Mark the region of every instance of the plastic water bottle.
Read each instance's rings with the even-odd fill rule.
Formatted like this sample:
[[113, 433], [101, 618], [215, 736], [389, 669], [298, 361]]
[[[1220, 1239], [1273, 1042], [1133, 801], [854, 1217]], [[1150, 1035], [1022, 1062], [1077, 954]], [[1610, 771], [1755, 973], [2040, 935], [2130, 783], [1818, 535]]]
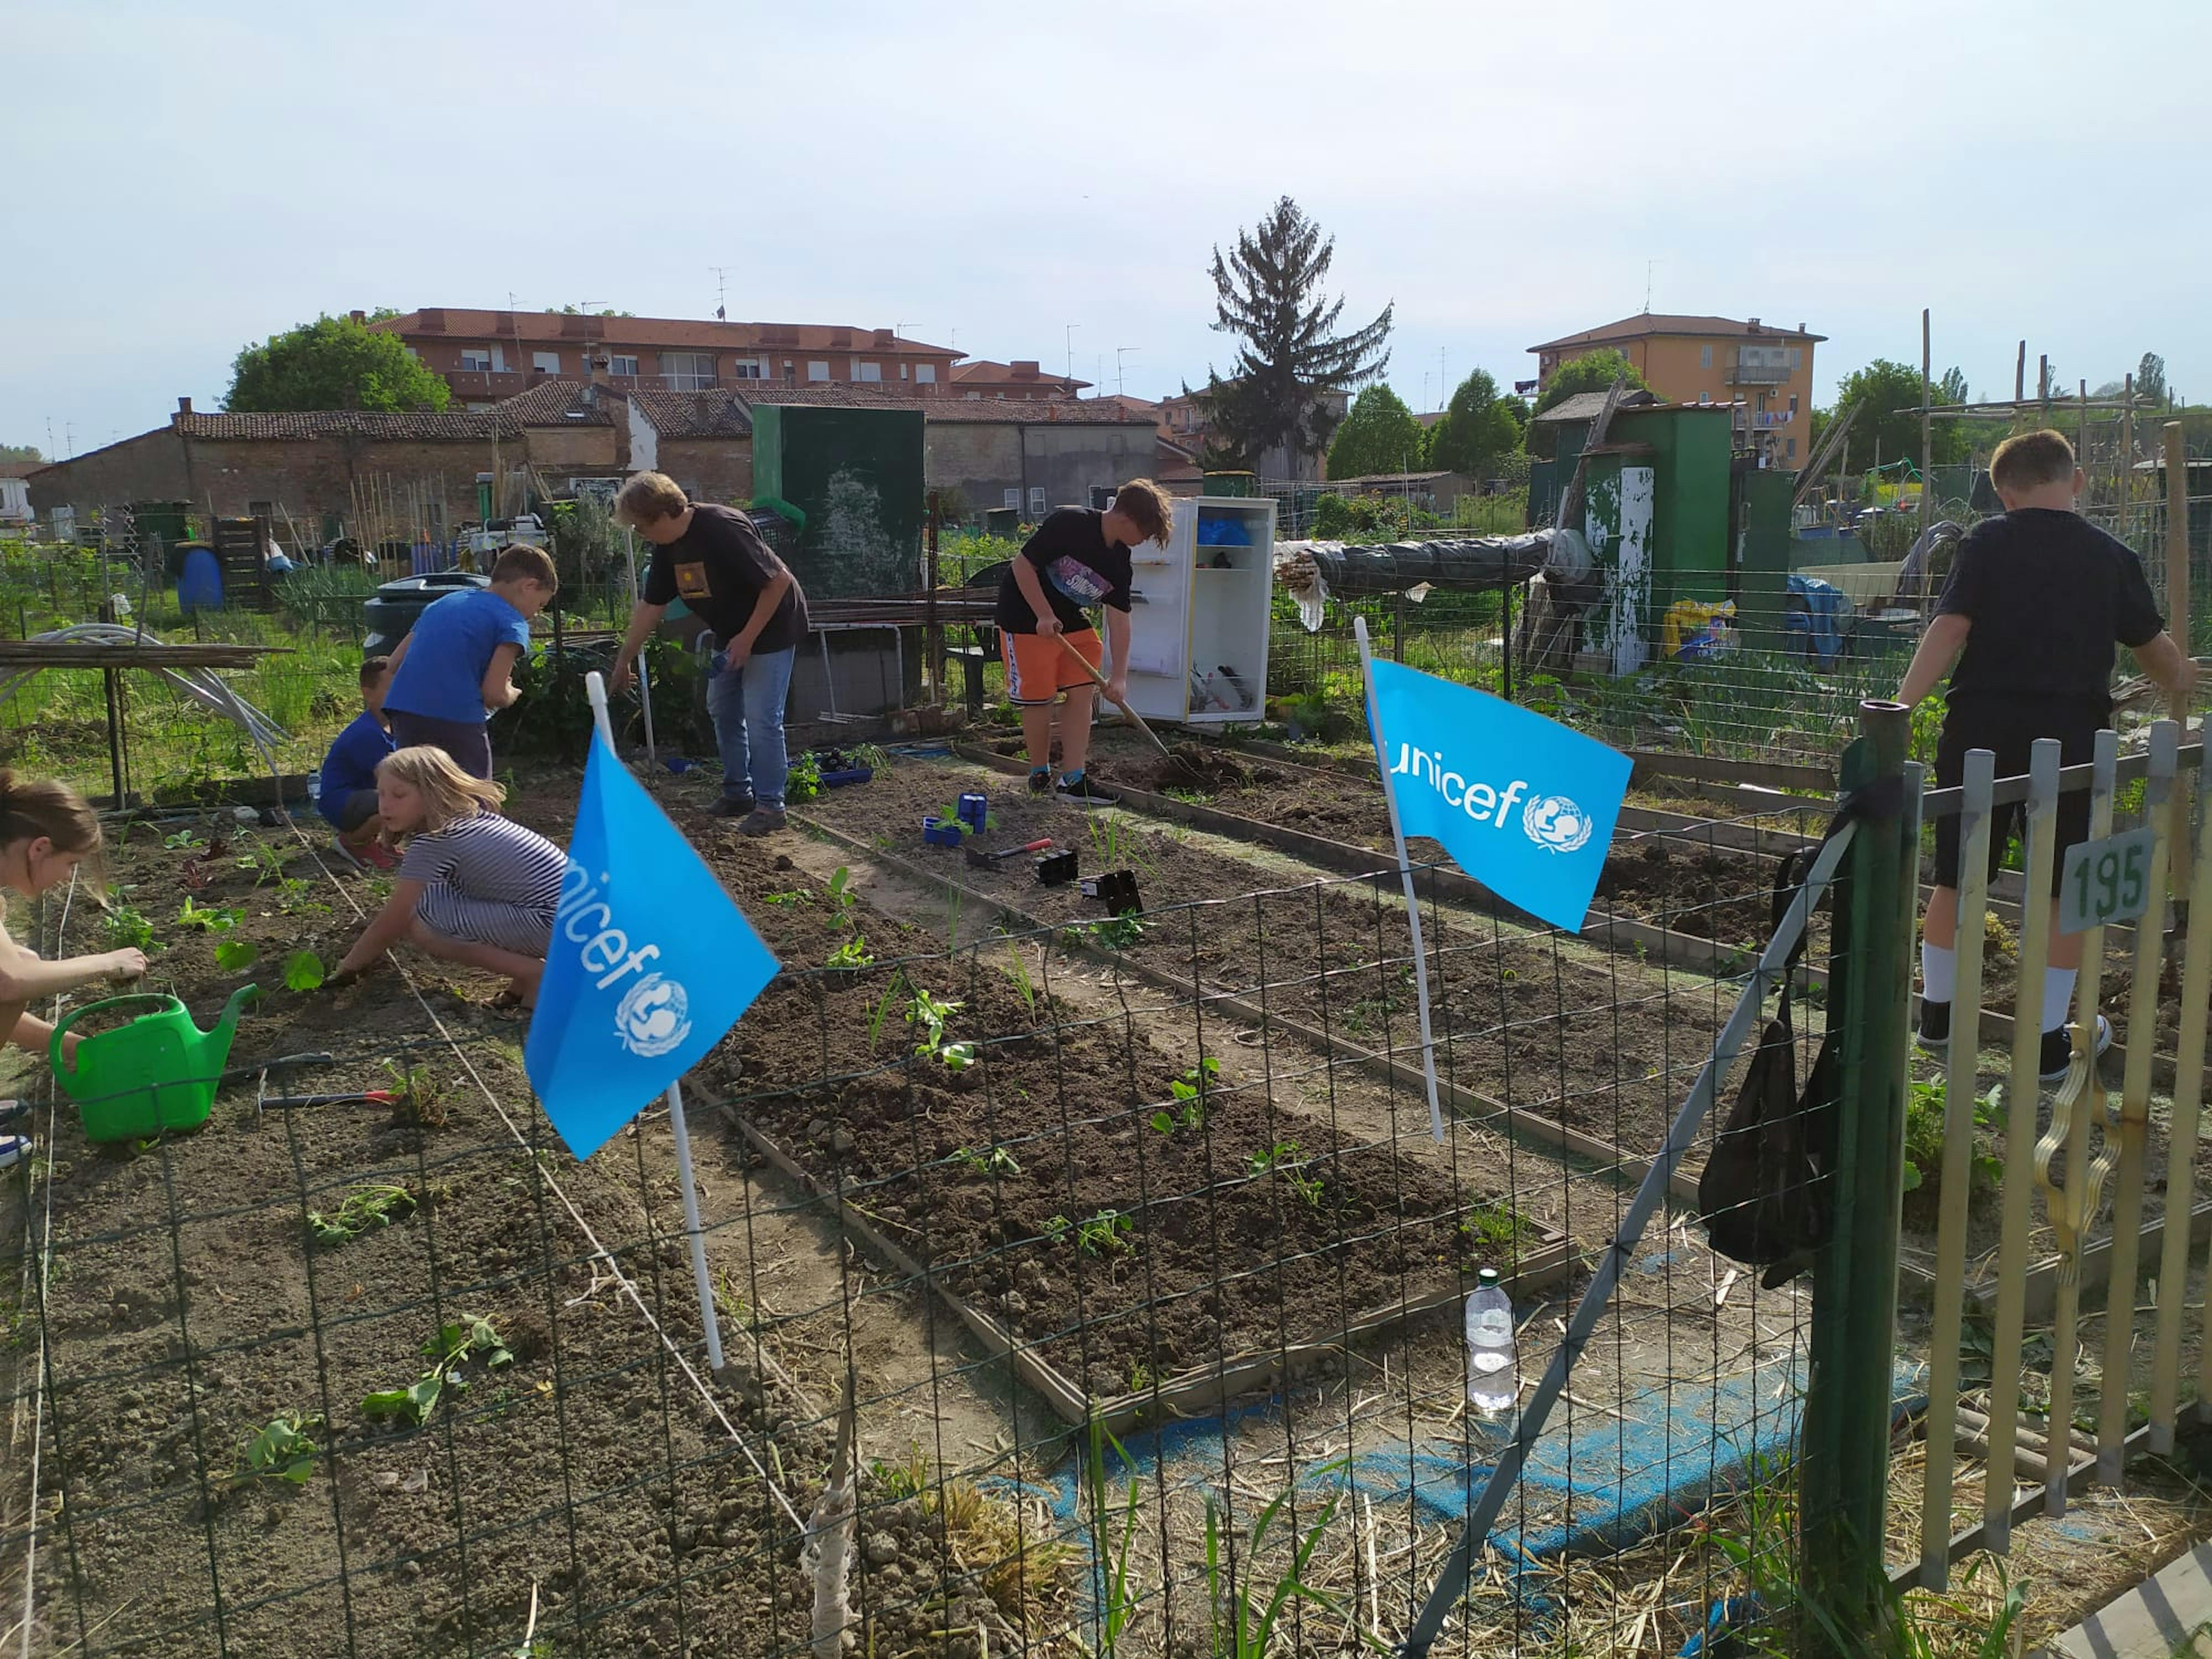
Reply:
[[1515, 1348], [1515, 1319], [1511, 1303], [1496, 1269], [1486, 1267], [1480, 1272], [1477, 1289], [1469, 1296], [1466, 1309], [1466, 1335], [1468, 1356], [1468, 1396], [1470, 1403], [1477, 1411], [1495, 1415], [1511, 1410], [1517, 1399], [1519, 1387]]

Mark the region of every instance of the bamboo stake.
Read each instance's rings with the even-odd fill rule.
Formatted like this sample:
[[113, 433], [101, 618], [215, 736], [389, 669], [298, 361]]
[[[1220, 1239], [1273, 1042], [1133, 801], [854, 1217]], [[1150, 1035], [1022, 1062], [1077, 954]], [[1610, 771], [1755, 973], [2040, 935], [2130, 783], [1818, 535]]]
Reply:
[[1988, 886], [1988, 860], [1993, 822], [1994, 751], [1978, 748], [1966, 754], [1964, 767], [1955, 954], [1956, 983], [1952, 1003], [1951, 1040], [1946, 1070], [1946, 1100], [1926, 1428], [1928, 1459], [1923, 1484], [1922, 1583], [1938, 1593], [1947, 1588], [1966, 1249], [1967, 1194], [1970, 1188]]
[[[2029, 1241], [2039, 1085], [2039, 1004], [2050, 943], [2051, 915], [2048, 904], [2025, 904], [2018, 959], [2014, 1030], [2007, 1100], [2006, 1164], [1993, 1346], [1989, 1468], [1984, 1488], [1984, 1525], [1991, 1550], [2002, 1553], [2009, 1544]], [[2033, 744], [2027, 817], [2027, 890], [2032, 894], [2047, 893], [2055, 859], [2053, 842], [2062, 744], [2053, 738]], [[2019, 1004], [2027, 998], [2036, 1016], [2021, 1018]]]
[[1924, 538], [1933, 520], [1933, 485], [1932, 417], [1928, 411], [1932, 404], [1930, 311], [1923, 307], [1923, 390], [1921, 426], [1921, 473], [1919, 532]]
[[[2053, 1107], [2052, 1126], [2036, 1147], [2037, 1181], [2048, 1195], [2050, 1218], [2057, 1245], [2050, 1413], [2053, 1422], [2070, 1422], [2078, 1359], [2080, 1260], [2086, 1231], [2098, 1210], [2103, 1170], [2087, 1153], [2091, 1122], [2102, 1121], [2106, 1108], [2096, 1056], [2104, 929], [2100, 926], [2083, 929], [2081, 968], [2075, 989], [2072, 1066]], [[2089, 839], [2100, 841], [2112, 832], [2118, 735], [2108, 728], [2097, 733]], [[2063, 1516], [2068, 1498], [2064, 1472], [2053, 1470], [2045, 1485], [2046, 1514]], [[2067, 1176], [2063, 1188], [2051, 1179], [2050, 1163], [2061, 1146], [2067, 1150]], [[2040, 1018], [2022, 1024], [2039, 1029]]]
[[2025, 401], [2025, 369], [2027, 342], [2023, 339], [2019, 342], [2016, 361], [2014, 403], [2017, 404]]
[[[2145, 796], [2147, 817], [2155, 830], [2148, 884], [2150, 905], [2137, 928], [2124, 1075], [2120, 1103], [2118, 1157], [2099, 1425], [2098, 1480], [2116, 1487], [2120, 1481], [2127, 1425], [2128, 1377], [2135, 1331], [2129, 1313], [2136, 1300], [2152, 1060], [2158, 1041], [2157, 1016], [2171, 847], [2182, 828], [2173, 809], [2186, 798], [2173, 787], [2179, 727], [2168, 720], [2152, 726]], [[2112, 1148], [2112, 1130], [2106, 1126], [2106, 1148]], [[2094, 1054], [2094, 1026], [2088, 1040]]]
[[[2191, 642], [2191, 566], [2188, 514], [2188, 461], [2185, 433], [2180, 422], [2167, 422], [2163, 434], [2167, 499], [2166, 551], [2168, 613], [2167, 630], [2185, 656], [2192, 655]], [[2185, 841], [2175, 848], [2172, 881], [2177, 891], [2191, 884], [2190, 848]], [[2186, 744], [2191, 737], [2189, 698], [2186, 693], [2171, 699], [2171, 715], [2181, 726], [2180, 741]]]
[[[2189, 930], [2185, 956], [2176, 1048], [2177, 1066], [2169, 1137], [2166, 1218], [2159, 1276], [2148, 1440], [2151, 1450], [2162, 1455], [2172, 1451], [2179, 1395], [2179, 1358], [2189, 1255], [2189, 1224], [2207, 1042], [2208, 1002], [2212, 1000], [2212, 794], [2200, 767], [2195, 781], [2203, 812], [2189, 909], [2190, 917], [2205, 919]], [[2178, 836], [2188, 822], [2188, 793], [2178, 788], [2173, 811]], [[2206, 1346], [2199, 1361], [2207, 1380], [2199, 1388], [2212, 1386], [2212, 1345]]]
[[2078, 381], [2078, 409], [2077, 422], [2079, 436], [2077, 448], [2081, 465], [2086, 468], [2088, 464], [2089, 448], [2088, 394], [2086, 379]]
[[2135, 453], [2133, 423], [2134, 388], [2132, 373], [2124, 377], [2124, 405], [2120, 416], [2119, 455], [2117, 473], [2119, 492], [2117, 532], [2123, 541], [2127, 539], [2130, 528]]

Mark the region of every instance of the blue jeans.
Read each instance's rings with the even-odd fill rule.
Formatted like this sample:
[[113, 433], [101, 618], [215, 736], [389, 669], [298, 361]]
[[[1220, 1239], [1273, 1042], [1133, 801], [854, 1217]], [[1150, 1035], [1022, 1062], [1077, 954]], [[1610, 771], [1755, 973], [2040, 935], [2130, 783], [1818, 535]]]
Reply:
[[707, 701], [723, 767], [725, 799], [739, 799], [750, 795], [760, 806], [779, 808], [784, 805], [788, 768], [784, 720], [796, 647], [753, 654], [735, 673], [722, 669], [720, 651], [708, 661]]

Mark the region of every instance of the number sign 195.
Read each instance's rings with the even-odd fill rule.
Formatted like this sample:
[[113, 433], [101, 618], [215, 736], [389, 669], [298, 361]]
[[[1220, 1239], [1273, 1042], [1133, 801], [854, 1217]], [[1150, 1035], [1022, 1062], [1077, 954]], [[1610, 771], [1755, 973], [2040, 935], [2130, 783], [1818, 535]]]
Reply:
[[2146, 913], [2151, 900], [2149, 877], [2155, 831], [2147, 827], [2075, 846], [2067, 852], [2059, 899], [2058, 931], [2063, 934], [2076, 933], [2093, 927], [2135, 920]]

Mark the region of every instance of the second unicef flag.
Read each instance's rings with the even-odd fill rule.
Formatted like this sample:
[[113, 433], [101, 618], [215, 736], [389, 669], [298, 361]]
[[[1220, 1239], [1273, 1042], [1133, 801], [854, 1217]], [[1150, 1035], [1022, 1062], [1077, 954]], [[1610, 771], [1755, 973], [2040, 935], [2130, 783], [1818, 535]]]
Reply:
[[1403, 834], [1437, 840], [1463, 870], [1508, 902], [1563, 930], [1580, 930], [1601, 874], [1632, 769], [1628, 757], [1571, 728], [1476, 690], [1390, 663], [1371, 663], [1379, 760], [1395, 799]]
[[718, 1042], [778, 971], [778, 964], [712, 872], [600, 737], [593, 738], [545, 969], [525, 1050], [526, 1068], [550, 1120], [576, 1158], [586, 1158]]

